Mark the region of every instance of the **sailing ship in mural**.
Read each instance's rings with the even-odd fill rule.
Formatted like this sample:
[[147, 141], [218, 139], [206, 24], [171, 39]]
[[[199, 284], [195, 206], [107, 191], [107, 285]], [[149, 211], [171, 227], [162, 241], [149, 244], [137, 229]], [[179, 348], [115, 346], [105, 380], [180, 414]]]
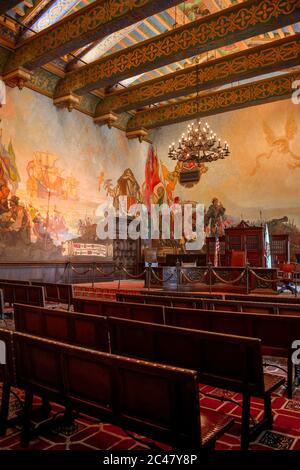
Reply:
[[31, 198], [35, 197], [40, 198], [48, 198], [49, 192], [51, 192], [51, 196], [67, 200], [78, 200], [78, 187], [79, 183], [77, 179], [72, 176], [62, 177], [64, 170], [55, 165], [58, 160], [57, 156], [48, 152], [43, 152], [39, 151], [34, 153], [34, 156], [32, 160], [27, 163], [27, 171], [28, 177], [26, 187], [27, 185], [27, 191]]

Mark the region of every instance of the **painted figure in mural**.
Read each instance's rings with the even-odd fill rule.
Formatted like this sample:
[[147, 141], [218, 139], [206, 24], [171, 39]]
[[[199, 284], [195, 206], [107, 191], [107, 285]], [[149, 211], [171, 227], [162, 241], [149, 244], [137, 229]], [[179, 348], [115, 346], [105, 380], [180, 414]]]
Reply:
[[8, 241], [10, 241], [10, 244], [16, 244], [21, 241], [24, 244], [30, 244], [30, 224], [28, 215], [25, 207], [19, 204], [19, 198], [16, 196], [12, 196], [10, 200], [10, 211], [9, 209], [10, 216], [9, 225], [7, 229], [9, 233]]
[[205, 215], [205, 221], [204, 219], [205, 227], [205, 231], [208, 236], [223, 236], [224, 234], [225, 209], [220, 201], [216, 197], [212, 199], [212, 203], [209, 207]]
[[289, 115], [286, 122], [285, 130], [285, 134], [280, 136], [276, 135], [267, 122], [263, 122], [263, 129], [265, 136], [267, 142], [270, 148], [270, 151], [259, 154], [256, 158], [256, 164], [254, 168], [251, 173], [251, 176], [254, 176], [261, 167], [261, 162], [264, 158], [268, 160], [278, 153], [282, 158], [282, 162], [286, 162], [286, 164], [289, 169], [293, 169], [300, 168], [300, 155], [296, 155], [291, 148], [291, 142], [295, 137], [297, 133], [298, 129], [296, 121], [293, 115]]
[[104, 181], [104, 173], [102, 170], [98, 176], [98, 191], [100, 192], [102, 188], [102, 185]]
[[20, 180], [20, 176], [17, 168], [15, 152], [14, 151], [12, 141], [9, 142], [7, 149], [2, 142], [2, 129], [0, 129], [0, 177], [5, 178], [7, 185], [9, 182], [11, 189], [11, 193], [14, 195], [18, 187]]
[[131, 169], [127, 168], [118, 180], [117, 185], [113, 188], [111, 179], [105, 181], [104, 188], [107, 194], [113, 198], [113, 203], [115, 208], [119, 210], [119, 197], [123, 196], [127, 196], [127, 208], [136, 203], [142, 202], [142, 199], [139, 185]]

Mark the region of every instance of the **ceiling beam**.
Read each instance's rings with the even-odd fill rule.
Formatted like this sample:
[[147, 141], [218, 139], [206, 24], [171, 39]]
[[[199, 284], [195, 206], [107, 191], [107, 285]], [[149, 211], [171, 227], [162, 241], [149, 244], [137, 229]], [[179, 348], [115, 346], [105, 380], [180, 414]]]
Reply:
[[286, 25], [294, 23], [300, 20], [300, 0], [248, 0], [229, 8], [215, 13], [150, 39], [98, 60], [77, 70], [70, 72], [58, 84], [55, 95], [57, 97], [63, 97], [72, 92], [80, 94], [102, 87], [110, 86], [122, 80], [186, 58], [204, 52], [270, 31]]
[[5, 13], [9, 10], [16, 6], [17, 4], [21, 2], [21, 0], [1, 0], [0, 5], [0, 14], [4, 14]]
[[246, 50], [215, 60], [210, 61], [194, 66], [151, 80], [130, 87], [126, 89], [117, 91], [106, 97], [98, 104], [95, 114], [95, 122], [108, 113], [117, 112], [123, 112], [153, 104], [182, 96], [186, 96], [197, 91], [203, 91], [216, 86], [220, 86], [240, 80], [252, 78], [256, 76], [285, 69], [300, 64], [300, 33], [271, 43]]
[[283, 99], [291, 98], [294, 89], [292, 84], [300, 78], [300, 72], [294, 72], [273, 77], [239, 86], [228, 88], [218, 91], [164, 106], [156, 107], [149, 110], [140, 112], [130, 119], [127, 126], [127, 133], [131, 136], [134, 132], [163, 126], [218, 114], [234, 110], [262, 104]]
[[47, 63], [55, 58], [73, 51], [95, 40], [98, 40], [114, 32], [124, 28], [173, 5], [180, 3], [180, 0], [132, 0], [128, 1], [124, 0], [97, 0], [73, 14], [66, 17], [57, 23], [24, 41], [19, 45], [9, 61], [6, 68], [7, 73], [19, 67], [23, 67], [30, 71]]

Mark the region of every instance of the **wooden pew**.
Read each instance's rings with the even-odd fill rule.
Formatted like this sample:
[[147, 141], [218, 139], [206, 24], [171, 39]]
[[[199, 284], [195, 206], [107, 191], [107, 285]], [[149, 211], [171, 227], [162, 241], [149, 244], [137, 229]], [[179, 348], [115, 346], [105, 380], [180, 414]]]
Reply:
[[162, 306], [138, 304], [134, 303], [125, 303], [114, 301], [94, 299], [80, 298], [76, 297], [73, 302], [74, 306], [74, 311], [84, 313], [95, 315], [110, 316], [142, 321], [147, 322], [163, 324], [164, 322], [164, 307]]
[[230, 294], [226, 293], [228, 294], [224, 294], [224, 299], [227, 300], [245, 301], [260, 302], [270, 302], [280, 304], [278, 303], [295, 304], [300, 304], [300, 297], [292, 296], [284, 296], [263, 294], [257, 295], [253, 294], [249, 295], [243, 294]]
[[296, 315], [300, 316], [300, 305], [288, 303], [257, 302], [246, 300], [231, 300], [209, 299], [202, 299], [202, 308], [207, 309], [225, 311], [235, 311], [243, 313], [248, 312], [267, 314], [288, 315]]
[[178, 327], [196, 329], [257, 338], [261, 338], [263, 354], [287, 358], [288, 369], [287, 372], [287, 379], [288, 383], [287, 390], [288, 396], [292, 399], [293, 387], [293, 365], [291, 360], [292, 354], [292, 345], [293, 341], [300, 338], [300, 317], [295, 316], [246, 313], [197, 310], [187, 309], [171, 308], [165, 307], [165, 318], [166, 324]]
[[11, 386], [15, 384], [16, 381], [15, 376], [15, 371], [13, 361], [13, 335], [12, 331], [1, 328], [0, 331], [0, 382], [2, 382], [1, 400], [0, 407], [0, 435], [5, 434], [8, 422], [9, 404]]
[[181, 307], [183, 308], [188, 307], [193, 308], [197, 308], [202, 301], [202, 299], [195, 299], [187, 297], [182, 297], [162, 296], [156, 295], [158, 296], [143, 294], [130, 294], [116, 293], [116, 300], [121, 302], [140, 303], [156, 305], [168, 306], [173, 307]]
[[300, 304], [285, 303], [261, 302], [255, 302], [249, 297], [243, 300], [226, 300], [210, 298], [175, 297], [167, 296], [141, 295], [121, 294], [117, 294], [117, 300], [125, 302], [135, 302], [172, 307], [187, 308], [207, 309], [225, 311], [250, 312], [256, 313], [290, 315], [300, 315]]
[[108, 330], [108, 326], [106, 317], [79, 313], [71, 313], [64, 310], [56, 310], [19, 304], [15, 304], [14, 308], [15, 330], [21, 332], [46, 338], [81, 346], [106, 352], [110, 351]]
[[3, 318], [4, 316], [4, 294], [2, 289], [0, 289], [0, 317]]
[[[224, 293], [216, 294], [218, 293], [198, 292], [190, 292], [159, 290], [147, 290], [141, 291], [139, 295], [155, 296], [164, 297], [180, 297], [196, 299], [203, 299], [201, 298], [210, 299], [235, 300], [257, 302], [285, 303], [300, 304], [300, 296], [282, 296], [274, 294], [248, 294], [228, 293]], [[121, 296], [124, 295], [122, 294], [116, 294]], [[124, 294], [127, 296], [131, 294]]]
[[55, 302], [68, 305], [68, 311], [73, 303], [73, 284], [54, 283], [35, 281], [31, 281], [31, 285], [44, 287], [45, 295], [45, 300], [48, 302]]
[[18, 284], [6, 283], [2, 282], [0, 285], [0, 289], [3, 290], [4, 302], [11, 305], [15, 303], [22, 303], [32, 305], [41, 306], [45, 306], [45, 300], [44, 291], [43, 287], [38, 286], [34, 286], [22, 284]]
[[112, 353], [130, 356], [196, 370], [199, 372], [199, 382], [243, 394], [241, 445], [242, 449], [247, 449], [250, 441], [250, 401], [252, 395], [264, 399], [264, 419], [256, 425], [252, 432], [256, 437], [263, 428], [272, 426], [271, 393], [284, 383], [284, 378], [269, 374], [263, 374], [261, 343], [259, 339], [192, 330], [120, 319], [110, 317], [108, 320]]
[[30, 281], [28, 280], [20, 280], [4, 279], [0, 279], [0, 283], [4, 283], [17, 284], [30, 285]]
[[108, 351], [116, 354], [134, 356], [157, 362], [162, 362], [180, 367], [198, 370], [201, 382], [218, 387], [242, 393], [243, 397], [243, 410], [242, 442], [243, 448], [247, 448], [249, 441], [249, 408], [251, 395], [260, 396], [265, 400], [265, 419], [255, 431], [261, 430], [262, 425], [270, 426], [272, 421], [270, 394], [274, 388], [284, 382], [284, 377], [276, 381], [270, 374], [265, 374], [266, 388], [262, 388], [263, 379], [261, 375], [263, 370], [260, 346], [260, 340], [221, 334], [203, 332], [128, 320], [110, 318], [72, 312], [60, 311], [23, 305], [15, 305], [15, 322], [17, 331], [79, 345], [100, 351]]
[[210, 410], [199, 412], [198, 380], [197, 371], [181, 369], [89, 350], [20, 333], [14, 333], [16, 368], [19, 387], [25, 389], [24, 423], [22, 435], [22, 443], [25, 447], [30, 441], [30, 420], [32, 408], [32, 398], [34, 393], [46, 393], [50, 399], [65, 406], [73, 407], [79, 411], [164, 443], [170, 444], [175, 448], [214, 447], [216, 441], [232, 424], [232, 418]]

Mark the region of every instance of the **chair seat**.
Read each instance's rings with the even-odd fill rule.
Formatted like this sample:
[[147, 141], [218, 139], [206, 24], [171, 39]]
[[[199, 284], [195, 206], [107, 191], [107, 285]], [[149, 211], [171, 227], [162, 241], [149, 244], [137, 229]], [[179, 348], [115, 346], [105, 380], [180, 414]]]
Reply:
[[271, 393], [275, 390], [285, 382], [285, 377], [278, 376], [273, 374], [264, 373], [264, 385], [265, 393]]
[[206, 409], [201, 408], [201, 433], [202, 441], [201, 445], [204, 446], [211, 444], [227, 431], [228, 428], [232, 426], [234, 422], [233, 418], [229, 416], [212, 410]]

